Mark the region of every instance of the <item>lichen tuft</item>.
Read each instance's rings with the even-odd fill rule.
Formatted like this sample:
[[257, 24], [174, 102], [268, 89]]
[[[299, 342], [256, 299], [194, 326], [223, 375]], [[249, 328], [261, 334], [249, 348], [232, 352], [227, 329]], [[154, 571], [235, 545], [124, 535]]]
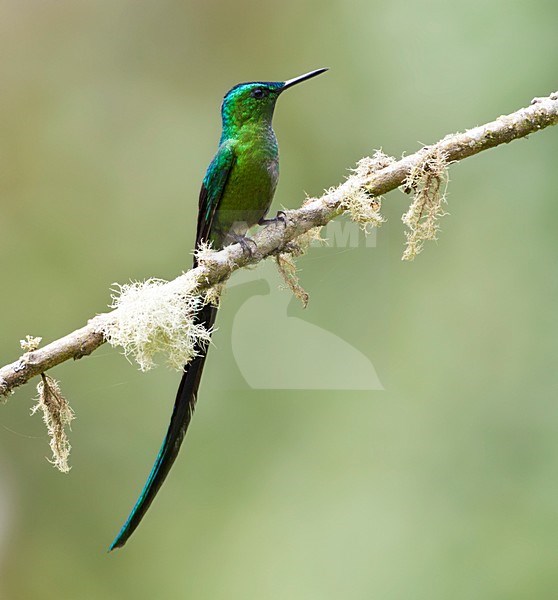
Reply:
[[278, 270], [285, 283], [287, 289], [290, 289], [293, 294], [302, 304], [306, 309], [309, 299], [309, 295], [300, 284], [297, 272], [298, 272], [294, 258], [301, 256], [306, 253], [309, 247], [313, 244], [323, 244], [327, 241], [321, 237], [322, 227], [315, 227], [302, 234], [294, 241], [289, 242], [283, 250], [275, 258]]
[[292, 254], [286, 253], [280, 253], [275, 258], [278, 270], [284, 281], [287, 287], [302, 304], [303, 308], [307, 307], [309, 299], [309, 295], [300, 284], [297, 272], [297, 268]]
[[196, 260], [198, 264], [206, 264], [210, 265], [214, 261], [212, 260], [213, 256], [217, 251], [212, 248], [212, 244], [209, 242], [202, 241], [196, 248], [194, 251], [194, 255]]
[[347, 212], [352, 220], [358, 223], [363, 230], [368, 234], [371, 227], [379, 227], [385, 220], [380, 211], [381, 207], [381, 197], [373, 197], [360, 185], [355, 185], [345, 194], [342, 205], [343, 209]]
[[195, 321], [195, 314], [205, 302], [203, 297], [196, 294], [197, 283], [195, 278], [187, 273], [171, 283], [160, 279], [150, 279], [144, 282], [134, 282], [123, 285], [118, 285], [112, 296], [113, 300], [111, 308], [115, 309], [110, 319], [102, 323], [101, 331], [111, 345], [121, 347], [127, 357], [133, 357], [143, 372], [155, 366], [155, 357], [159, 354], [165, 355], [167, 364], [173, 369], [180, 370], [197, 354], [196, 346], [209, 343], [211, 332]]
[[353, 171], [358, 177], [367, 180], [371, 178], [376, 172], [387, 167], [396, 162], [395, 158], [386, 154], [381, 149], [377, 149], [374, 153], [372, 157], [364, 157], [358, 161], [356, 168]]
[[369, 182], [374, 173], [392, 164], [396, 159], [385, 154], [380, 150], [376, 150], [372, 157], [365, 157], [359, 160], [356, 167], [343, 185], [338, 188], [342, 194], [340, 205], [343, 210], [347, 212], [351, 219], [359, 224], [364, 231], [368, 234], [371, 227], [379, 227], [386, 221], [381, 214], [381, 197], [371, 195], [369, 191]]
[[30, 335], [26, 335], [25, 339], [20, 340], [20, 345], [22, 349], [26, 352], [31, 352], [39, 348], [40, 344], [42, 340], [42, 337], [35, 337]]
[[59, 470], [64, 473], [68, 473], [70, 469], [68, 463], [71, 447], [65, 429], [70, 427], [71, 422], [75, 417], [74, 413], [66, 399], [62, 394], [58, 382], [49, 376], [43, 373], [37, 388], [38, 395], [37, 402], [31, 409], [32, 415], [40, 410], [43, 414], [43, 420], [46, 426], [50, 440], [50, 447], [52, 451], [52, 459], [47, 459]]
[[439, 227], [439, 219], [447, 214], [442, 206], [446, 203], [446, 191], [448, 180], [448, 164], [447, 157], [439, 148], [435, 147], [426, 151], [421, 161], [413, 165], [402, 187], [406, 191], [413, 191], [413, 200], [407, 212], [402, 216], [402, 220], [408, 229], [405, 233], [406, 239], [406, 247], [401, 260], [413, 260], [422, 250], [425, 240], [436, 240]]

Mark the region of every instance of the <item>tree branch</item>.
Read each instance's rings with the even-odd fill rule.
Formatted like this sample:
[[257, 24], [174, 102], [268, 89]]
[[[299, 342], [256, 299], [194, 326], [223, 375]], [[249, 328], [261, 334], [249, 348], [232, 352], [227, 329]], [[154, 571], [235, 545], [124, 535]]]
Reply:
[[[348, 211], [356, 220], [373, 221], [354, 214], [352, 204], [356, 193], [364, 194], [369, 206], [375, 206], [373, 199], [403, 185], [411, 192], [415, 187], [408, 177], [420, 167], [425, 174], [430, 167], [428, 161], [432, 156], [441, 157], [445, 165], [452, 163], [505, 143], [521, 138], [558, 123], [558, 91], [547, 97], [534, 99], [530, 106], [463, 133], [450, 134], [434, 145], [425, 147], [414, 153], [399, 160], [359, 162], [359, 167], [345, 182], [316, 199], [308, 199], [300, 209], [287, 211], [285, 222], [265, 227], [255, 235], [253, 252], [250, 256], [237, 243], [217, 252], [201, 254], [200, 265], [163, 286], [180, 293], [181, 288], [190, 292], [194, 281], [195, 293], [203, 293], [215, 285], [226, 281], [235, 270], [259, 262], [267, 257], [289, 251], [302, 236], [314, 228], [323, 226], [340, 214]], [[91, 353], [107, 340], [103, 332], [116, 315], [118, 310], [99, 315], [90, 320], [87, 325], [39, 349], [24, 353], [17, 361], [0, 368], [0, 395], [7, 395], [30, 379], [71, 358], [78, 359]]]

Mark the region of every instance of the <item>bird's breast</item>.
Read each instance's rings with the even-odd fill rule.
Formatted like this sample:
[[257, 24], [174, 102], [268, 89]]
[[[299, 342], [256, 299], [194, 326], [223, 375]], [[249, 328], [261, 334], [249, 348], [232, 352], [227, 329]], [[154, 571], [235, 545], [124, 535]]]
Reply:
[[266, 214], [272, 202], [279, 175], [279, 164], [277, 143], [274, 136], [261, 138], [256, 137], [246, 140], [239, 140], [235, 146], [235, 162], [228, 179], [215, 218], [216, 224], [222, 232], [230, 231], [243, 235], [247, 229], [260, 221]]

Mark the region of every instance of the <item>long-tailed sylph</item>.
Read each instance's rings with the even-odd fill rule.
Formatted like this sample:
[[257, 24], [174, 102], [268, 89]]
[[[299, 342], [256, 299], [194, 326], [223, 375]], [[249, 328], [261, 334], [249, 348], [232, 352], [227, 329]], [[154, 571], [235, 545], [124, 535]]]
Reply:
[[[200, 190], [196, 245], [209, 242], [214, 249], [219, 249], [230, 243], [239, 242], [246, 244], [244, 236], [249, 228], [257, 224], [263, 224], [273, 198], [279, 175], [278, 144], [272, 126], [272, 120], [276, 102], [282, 91], [328, 70], [323, 68], [283, 82], [253, 82], [236, 85], [225, 96], [221, 107], [222, 121], [222, 133], [217, 152], [207, 170]], [[194, 359], [184, 367], [168, 430], [151, 471], [142, 491], [126, 522], [111, 545], [110, 550], [123, 546], [139, 524], [151, 504], [175, 460], [193, 413], [208, 348], [198, 344]], [[198, 322], [208, 329], [212, 329], [218, 308], [211, 304], [206, 304], [197, 315]]]

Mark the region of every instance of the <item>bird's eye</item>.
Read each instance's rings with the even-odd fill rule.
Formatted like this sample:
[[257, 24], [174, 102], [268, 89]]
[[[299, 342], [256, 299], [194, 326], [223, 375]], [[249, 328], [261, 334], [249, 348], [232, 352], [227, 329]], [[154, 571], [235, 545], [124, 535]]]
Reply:
[[261, 88], [256, 88], [251, 92], [252, 97], [259, 99], [263, 98], [267, 94], [266, 90], [265, 90]]

